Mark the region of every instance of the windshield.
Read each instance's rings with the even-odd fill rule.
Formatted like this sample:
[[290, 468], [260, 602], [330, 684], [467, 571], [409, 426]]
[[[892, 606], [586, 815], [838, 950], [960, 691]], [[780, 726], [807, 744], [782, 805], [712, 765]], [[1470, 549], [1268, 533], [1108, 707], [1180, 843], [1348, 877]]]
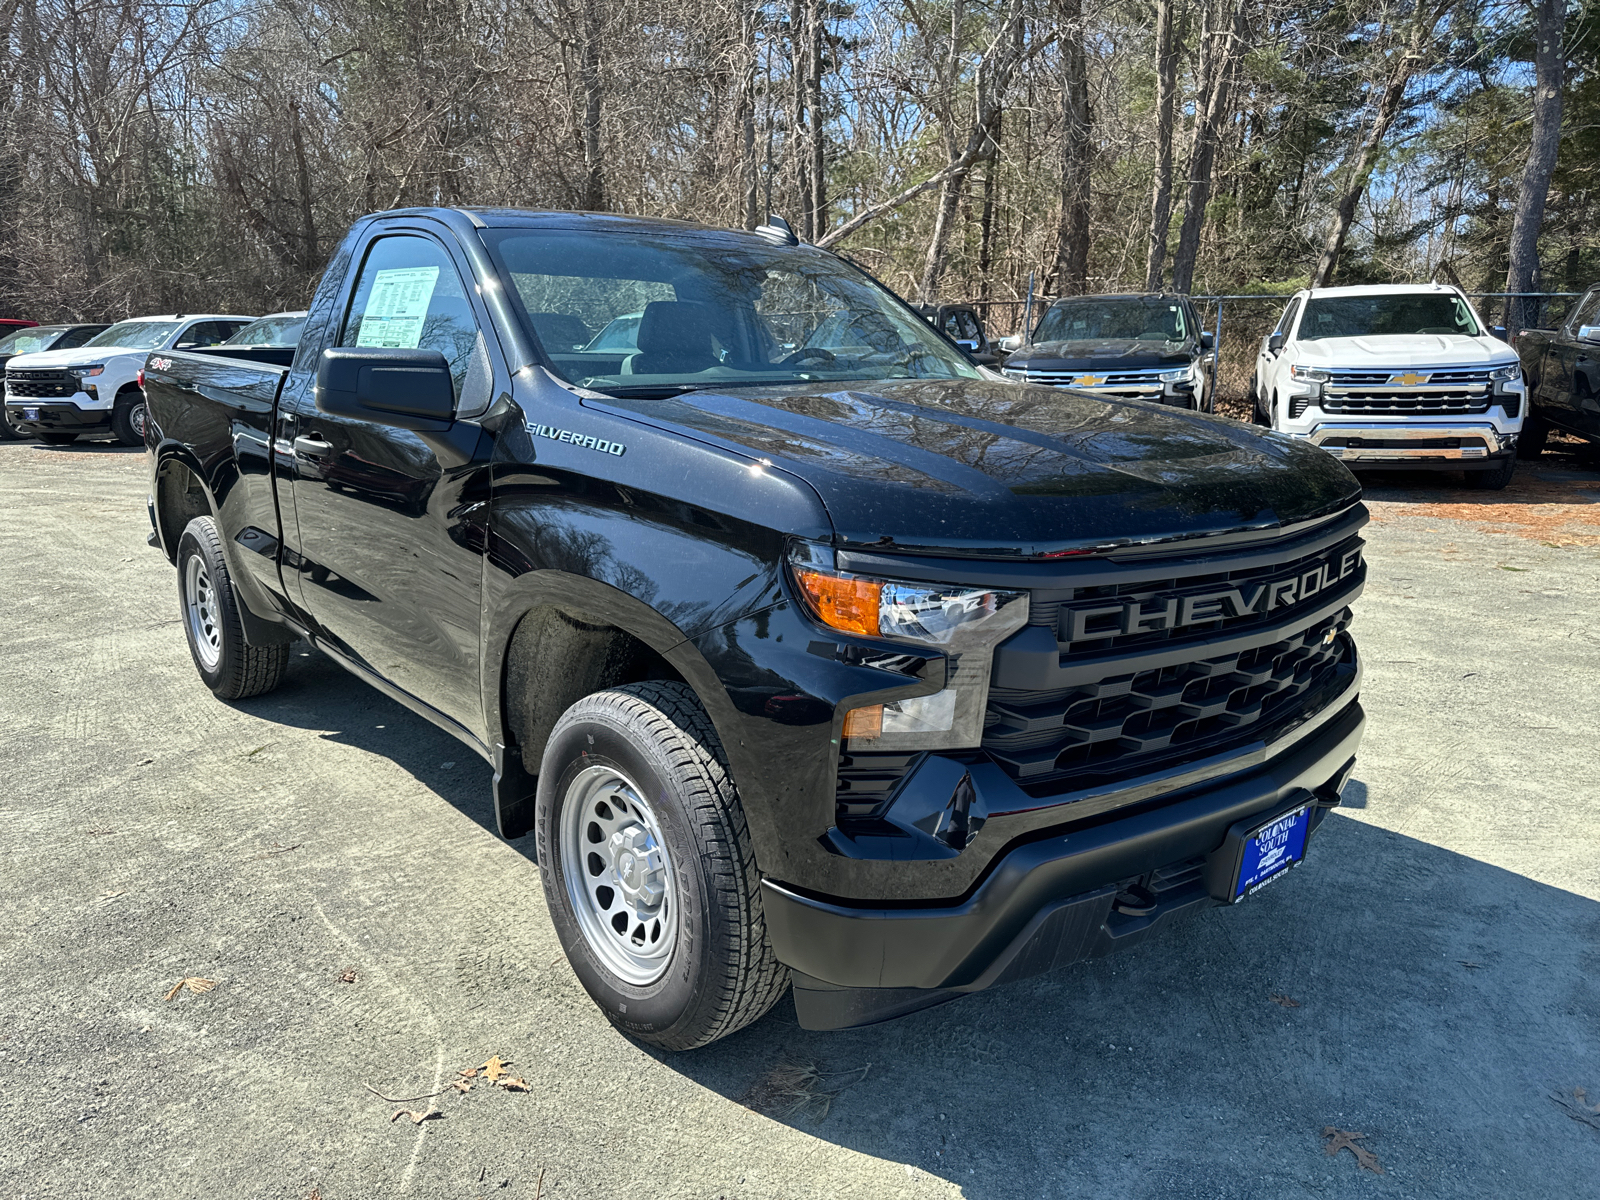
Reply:
[[1480, 330], [1469, 306], [1461, 297], [1448, 293], [1393, 293], [1363, 296], [1315, 297], [1308, 300], [1298, 333], [1299, 340], [1314, 340], [1325, 338], [1422, 334], [1479, 336]]
[[33, 353], [48, 350], [66, 327], [31, 327], [16, 331], [0, 339], [0, 354], [9, 355], [17, 355]]
[[1057, 302], [1044, 314], [1034, 335], [1034, 341], [1106, 340], [1183, 341], [1188, 334], [1182, 303], [1161, 299], [1131, 298], [1127, 299], [1087, 299]]
[[155, 349], [179, 328], [180, 323], [175, 321], [126, 321], [114, 325], [84, 343], [84, 348], [101, 347], [124, 347], [132, 349]]
[[511, 281], [527, 320], [559, 375], [576, 385], [623, 394], [669, 393], [694, 388], [859, 380], [981, 378], [980, 373], [921, 319], [862, 273], [832, 255], [811, 248], [771, 245], [753, 236], [675, 231], [518, 230], [485, 234]]
[[307, 316], [306, 312], [265, 317], [246, 326], [222, 344], [233, 346], [264, 346], [287, 347], [297, 346]]

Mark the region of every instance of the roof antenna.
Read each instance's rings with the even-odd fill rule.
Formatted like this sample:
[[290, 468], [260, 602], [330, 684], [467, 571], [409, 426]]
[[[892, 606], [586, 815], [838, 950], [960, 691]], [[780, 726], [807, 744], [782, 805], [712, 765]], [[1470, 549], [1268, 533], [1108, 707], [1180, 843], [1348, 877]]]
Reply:
[[799, 244], [799, 240], [786, 220], [777, 214], [769, 214], [766, 224], [757, 227], [754, 232], [770, 241], [780, 244], [793, 246]]

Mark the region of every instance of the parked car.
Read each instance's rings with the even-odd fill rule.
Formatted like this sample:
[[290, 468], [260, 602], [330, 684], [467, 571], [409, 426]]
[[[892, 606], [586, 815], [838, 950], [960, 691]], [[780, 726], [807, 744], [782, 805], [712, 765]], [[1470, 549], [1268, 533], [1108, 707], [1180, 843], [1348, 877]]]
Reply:
[[225, 341], [214, 346], [193, 348], [194, 352], [282, 366], [288, 366], [293, 361], [307, 315], [305, 310], [273, 314], [258, 319], [246, 325]]
[[1515, 467], [1517, 441], [1524, 422], [1524, 384], [1517, 354], [1505, 341], [1503, 328], [1485, 326], [1461, 290], [1441, 284], [1323, 288], [1298, 292], [1288, 303], [1275, 330], [1263, 339], [1250, 392], [1256, 421], [1286, 435], [1320, 446], [1353, 467], [1464, 470], [1467, 487], [1496, 490], [1508, 485]]
[[996, 367], [1002, 360], [998, 350], [988, 338], [982, 317], [975, 306], [964, 304], [946, 304], [937, 306], [919, 306], [919, 310], [935, 328], [940, 330], [965, 351], [977, 364]]
[[245, 316], [206, 314], [177, 314], [136, 318], [116, 323], [74, 349], [56, 349], [16, 356], [5, 367], [5, 404], [8, 423], [20, 432], [34, 434], [49, 444], [69, 444], [81, 435], [111, 435], [124, 445], [142, 445], [145, 408], [138, 374], [151, 350], [190, 349], [219, 344], [256, 318]]
[[[75, 348], [109, 326], [102, 324], [60, 324], [46, 326], [26, 325], [0, 337], [0, 371], [13, 358], [21, 354], [29, 354], [47, 350]], [[20, 430], [12, 427], [4, 405], [0, 403], [0, 440], [14, 440], [27, 436]]]
[[39, 323], [31, 320], [11, 318], [0, 318], [0, 336], [21, 329], [36, 327]]
[[1523, 367], [1530, 407], [1518, 446], [1519, 457], [1534, 458], [1543, 452], [1552, 428], [1600, 443], [1600, 284], [1595, 284], [1584, 295], [1558, 330], [1526, 329], [1517, 333], [1516, 348]]
[[1015, 379], [1204, 411], [1209, 368], [1212, 352], [1212, 333], [1203, 329], [1189, 297], [1175, 294], [1132, 294], [1062, 298], [1049, 305], [1032, 332], [1005, 358], [1004, 374]]
[[[1359, 484], [1323, 451], [1234, 423], [993, 378], [858, 269], [774, 226], [747, 233], [615, 215], [414, 209], [361, 218], [344, 239], [313, 298], [304, 339], [320, 348], [287, 368], [163, 349], [147, 359], [152, 538], [176, 568], [178, 609], [200, 679], [225, 700], [271, 691], [301, 637], [494, 764], [493, 802], [503, 837], [533, 836], [550, 915], [578, 979], [621, 1030], [668, 1049], [701, 1046], [758, 1018], [792, 985], [800, 1024], [825, 1029], [865, 1024], [1137, 943], [1201, 907], [1242, 901], [1301, 861], [1353, 766], [1364, 723], [1350, 606], [1364, 587]], [[596, 326], [638, 312], [634, 355], [551, 347], [530, 316], [571, 307]]]

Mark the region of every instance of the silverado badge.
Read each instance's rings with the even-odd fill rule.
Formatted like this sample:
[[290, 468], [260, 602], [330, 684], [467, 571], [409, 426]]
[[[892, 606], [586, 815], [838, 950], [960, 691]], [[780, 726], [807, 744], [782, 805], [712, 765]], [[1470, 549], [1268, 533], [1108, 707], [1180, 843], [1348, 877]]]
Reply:
[[1075, 386], [1092, 387], [1098, 386], [1106, 382], [1106, 376], [1102, 375], [1082, 375], [1075, 378], [1074, 382]]
[[1389, 383], [1393, 385], [1408, 387], [1426, 384], [1430, 378], [1430, 375], [1411, 372], [1407, 372], [1390, 376]]

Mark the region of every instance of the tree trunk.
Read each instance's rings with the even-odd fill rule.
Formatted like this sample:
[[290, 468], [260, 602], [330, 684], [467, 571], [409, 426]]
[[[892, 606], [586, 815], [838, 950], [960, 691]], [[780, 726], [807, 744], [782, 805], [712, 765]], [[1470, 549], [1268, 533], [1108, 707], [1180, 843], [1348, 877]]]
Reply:
[[583, 0], [583, 41], [580, 68], [580, 78], [584, 101], [583, 142], [585, 169], [581, 209], [600, 212], [606, 207], [600, 129], [603, 112], [603, 88], [600, 77], [600, 50], [603, 34], [598, 0]]
[[1189, 162], [1189, 173], [1184, 215], [1173, 263], [1172, 287], [1175, 292], [1186, 293], [1191, 290], [1201, 234], [1211, 193], [1215, 154], [1228, 108], [1234, 71], [1244, 51], [1246, 26], [1246, 0], [1237, 0], [1228, 31], [1215, 35], [1222, 40], [1222, 46], [1210, 46], [1202, 58], [1211, 68], [1205, 71], [1205, 92]]
[[300, 233], [300, 267], [308, 273], [317, 271], [322, 265], [314, 217], [313, 192], [302, 127], [302, 116], [298, 104], [292, 102], [289, 106], [292, 125], [292, 142], [296, 164], [296, 175], [301, 226]]
[[1171, 216], [1174, 118], [1178, 57], [1173, 25], [1176, 0], [1158, 0], [1156, 32], [1157, 84], [1157, 160], [1152, 192], [1151, 219], [1147, 242], [1146, 291], [1158, 291], [1161, 285]]
[[811, 188], [809, 223], [816, 238], [823, 235], [829, 225], [826, 170], [826, 150], [824, 136], [822, 81], [824, 66], [825, 25], [824, 0], [810, 0], [809, 10], [810, 36], [809, 72], [810, 110]]
[[998, 111], [990, 127], [991, 153], [985, 169], [980, 226], [979, 252], [977, 265], [980, 279], [981, 298], [988, 299], [991, 283], [990, 275], [993, 257], [994, 203], [1001, 120]]
[[1081, 0], [1060, 0], [1062, 136], [1060, 167], [1060, 211], [1055, 258], [1055, 290], [1058, 295], [1082, 294], [1087, 290], [1090, 231], [1092, 156], [1087, 70]]
[[[1531, 142], [1514, 216], [1509, 249], [1509, 263], [1505, 291], [1512, 293], [1534, 291], [1534, 279], [1539, 267], [1538, 244], [1550, 182], [1559, 147], [1563, 97], [1564, 53], [1562, 44], [1566, 11], [1566, 0], [1539, 0]], [[1508, 296], [1505, 319], [1508, 329], [1514, 330], [1534, 323], [1528, 315], [1537, 310], [1537, 303]]]
[[808, 49], [805, 35], [806, 5], [800, 0], [792, 0], [790, 11], [791, 87], [792, 113], [790, 121], [790, 154], [796, 203], [798, 207], [799, 235], [803, 241], [814, 241], [816, 236], [811, 220], [811, 189], [809, 177], [809, 157], [806, 133], [807, 69]]
[[754, 229], [762, 220], [758, 210], [758, 170], [756, 152], [756, 96], [757, 56], [755, 31], [757, 12], [755, 0], [746, 0], [741, 13], [741, 50], [740, 135], [742, 139], [740, 162], [742, 194], [742, 224], [747, 229]]
[[1406, 89], [1422, 58], [1442, 9], [1419, 6], [1413, 19], [1412, 30], [1405, 50], [1392, 65], [1369, 130], [1357, 152], [1325, 237], [1322, 251], [1309, 286], [1324, 287], [1329, 285], [1358, 206], [1376, 162], [1383, 139], [1400, 110]]

